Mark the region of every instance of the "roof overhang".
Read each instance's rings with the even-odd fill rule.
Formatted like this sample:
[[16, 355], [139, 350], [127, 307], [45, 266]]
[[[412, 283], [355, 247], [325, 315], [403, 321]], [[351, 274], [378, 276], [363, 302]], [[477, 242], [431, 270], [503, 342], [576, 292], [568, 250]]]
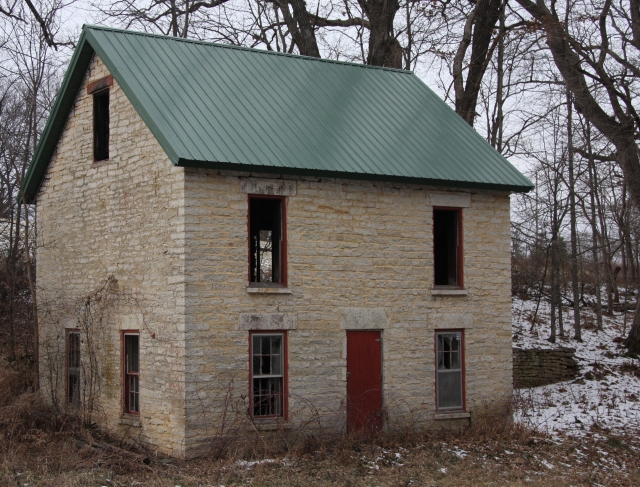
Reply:
[[288, 166], [274, 166], [258, 164], [245, 164], [240, 161], [232, 162], [193, 160], [180, 157], [152, 114], [147, 111], [145, 104], [139, 100], [119, 66], [101, 46], [93, 31], [106, 31], [125, 32], [99, 27], [85, 26], [82, 32], [48, 119], [20, 189], [19, 202], [33, 203], [46, 174], [47, 169], [61, 136], [93, 55], [97, 53], [167, 155], [174, 166], [205, 168], [210, 169], [296, 175], [303, 176], [341, 178], [358, 180], [387, 181], [400, 183], [480, 190], [494, 190], [512, 192], [528, 192], [535, 186], [521, 175], [523, 184], [495, 184], [490, 182], [466, 181], [451, 179], [435, 179], [349, 171], [299, 168]]

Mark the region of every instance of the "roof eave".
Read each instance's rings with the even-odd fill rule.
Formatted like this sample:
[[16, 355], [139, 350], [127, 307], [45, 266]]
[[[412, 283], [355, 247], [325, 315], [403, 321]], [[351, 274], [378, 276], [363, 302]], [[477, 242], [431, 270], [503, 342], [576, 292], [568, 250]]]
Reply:
[[412, 177], [348, 172], [298, 168], [267, 166], [226, 162], [216, 162], [180, 159], [176, 166], [207, 169], [268, 174], [283, 174], [295, 176], [305, 176], [369, 181], [392, 182], [403, 184], [412, 184], [462, 189], [502, 191], [512, 193], [526, 193], [532, 190], [534, 186], [489, 183]]
[[78, 46], [74, 52], [48, 119], [40, 138], [28, 169], [20, 188], [20, 192], [17, 198], [18, 203], [33, 203], [43, 180], [48, 166], [62, 134], [69, 114], [74, 103], [89, 64], [94, 53], [94, 49], [87, 41], [86, 32], [83, 31], [78, 42]]

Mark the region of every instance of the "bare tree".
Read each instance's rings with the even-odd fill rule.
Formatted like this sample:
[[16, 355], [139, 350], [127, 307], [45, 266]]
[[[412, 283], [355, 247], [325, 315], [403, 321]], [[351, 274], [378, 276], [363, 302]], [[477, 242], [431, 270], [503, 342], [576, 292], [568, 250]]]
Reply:
[[[640, 49], [640, 13], [638, 0], [620, 1], [614, 5], [613, 0], [605, 0], [582, 3], [579, 15], [568, 16], [568, 22], [561, 22], [554, 2], [549, 8], [544, 0], [516, 0], [537, 21], [545, 33], [547, 45], [553, 57], [554, 62], [574, 98], [576, 109], [601, 133], [615, 146], [616, 160], [623, 172], [634, 204], [640, 209], [640, 160], [637, 141], [640, 119], [634, 105], [640, 71], [634, 63]], [[640, 354], [640, 299], [632, 328], [625, 342], [630, 352]], [[572, 30], [581, 36], [572, 34]]]
[[24, 369], [25, 376], [32, 380], [30, 386], [38, 387], [38, 369], [32, 365], [38, 363], [39, 347], [35, 277], [33, 226], [33, 209], [17, 202], [23, 180], [58, 87], [61, 58], [54, 59], [55, 48], [61, 45], [52, 46], [51, 39], [60, 35], [58, 19], [64, 3], [47, 4], [47, 15], [37, 19], [26, 17], [21, 9], [16, 10], [16, 17], [7, 17], [2, 26], [2, 47], [0, 62], [0, 121], [0, 191], [3, 195], [2, 220], [4, 225], [2, 253], [4, 264], [0, 285], [7, 292], [2, 301], [10, 337], [10, 357], [14, 359], [16, 367]]

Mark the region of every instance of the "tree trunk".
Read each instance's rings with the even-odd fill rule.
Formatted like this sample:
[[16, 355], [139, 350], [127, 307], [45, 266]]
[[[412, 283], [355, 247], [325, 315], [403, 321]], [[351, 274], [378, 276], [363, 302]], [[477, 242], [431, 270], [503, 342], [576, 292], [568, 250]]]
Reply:
[[580, 310], [579, 300], [580, 296], [578, 277], [578, 262], [576, 218], [576, 204], [575, 189], [574, 166], [573, 140], [572, 113], [573, 109], [569, 91], [567, 91], [568, 127], [568, 161], [569, 183], [570, 224], [571, 252], [571, 274], [573, 298], [574, 324], [574, 339], [582, 341], [581, 333]]
[[634, 319], [629, 334], [623, 343], [627, 347], [629, 354], [639, 358], [640, 354], [640, 297], [639, 295], [637, 302]]
[[23, 203], [25, 206], [25, 229], [23, 233], [24, 238], [26, 265], [27, 263], [27, 272], [30, 292], [31, 296], [32, 314], [32, 320], [31, 324], [32, 328], [33, 346], [33, 360], [35, 365], [33, 386], [34, 390], [39, 390], [40, 385], [39, 376], [39, 329], [37, 303], [36, 286], [35, 267], [31, 257], [32, 250], [29, 240], [29, 215], [25, 200], [23, 195]]
[[554, 192], [554, 204], [552, 218], [551, 258], [551, 285], [550, 289], [551, 305], [551, 333], [549, 338], [549, 342], [556, 343], [556, 312], [558, 303], [557, 299], [558, 279], [557, 266], [558, 268], [557, 243], [557, 196], [556, 198], [557, 192]]
[[595, 163], [593, 156], [591, 144], [591, 134], [589, 121], [587, 124], [587, 143], [589, 159], [588, 162], [590, 195], [591, 215], [590, 219], [592, 234], [592, 257], [594, 265], [594, 290], [596, 297], [596, 308], [597, 330], [603, 330], [602, 310], [599, 269], [598, 240], [598, 235], [596, 215], [596, 204], [594, 195], [597, 190]]
[[396, 13], [400, 6], [398, 0], [359, 0], [359, 3], [368, 18], [370, 23], [369, 42], [369, 48], [367, 58], [367, 64], [371, 65], [391, 67], [398, 69], [402, 69], [402, 49], [398, 41], [394, 36], [393, 31], [393, 24]]
[[313, 26], [304, 0], [289, 0], [293, 10], [293, 15], [298, 27], [298, 35], [295, 40], [299, 50], [300, 54], [308, 56], [320, 58], [319, 50], [316, 39], [314, 27]]
[[505, 8], [506, 2], [503, 2], [500, 9], [499, 18], [498, 44], [497, 65], [496, 106], [497, 104], [496, 117], [492, 128], [491, 139], [491, 144], [498, 152], [502, 153], [503, 145], [503, 129], [504, 115], [503, 111], [504, 103], [504, 50], [505, 22]]
[[[474, 9], [468, 17], [463, 36], [454, 60], [454, 73], [455, 110], [466, 122], [473, 126], [476, 114], [477, 101], [482, 81], [495, 45], [491, 46], [492, 39], [494, 30], [499, 19], [503, 0], [478, 0]], [[470, 43], [471, 51], [466, 82], [463, 88], [462, 69], [467, 49]]]

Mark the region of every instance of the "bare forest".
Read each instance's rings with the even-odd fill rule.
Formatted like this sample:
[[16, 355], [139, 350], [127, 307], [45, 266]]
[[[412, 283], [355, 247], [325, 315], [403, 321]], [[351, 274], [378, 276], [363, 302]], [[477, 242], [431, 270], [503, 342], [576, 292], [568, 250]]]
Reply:
[[[606, 327], [603, 315], [629, 310], [622, 334], [629, 355], [640, 356], [640, 319], [638, 293], [640, 285], [640, 104], [640, 0], [339, 0], [77, 0], [0, 0], [0, 342], [0, 365], [19, 378], [11, 382], [11, 395], [39, 389], [35, 260], [37, 256], [34, 207], [21, 201], [20, 187], [53, 103], [83, 22], [270, 50], [414, 71], [492, 145], [527, 175], [536, 188], [528, 194], [512, 196], [512, 293], [521, 299], [550, 302], [551, 343], [565, 336], [581, 340], [581, 313], [587, 308], [596, 315], [596, 328]], [[563, 323], [562, 309], [572, 309], [571, 326]]]

